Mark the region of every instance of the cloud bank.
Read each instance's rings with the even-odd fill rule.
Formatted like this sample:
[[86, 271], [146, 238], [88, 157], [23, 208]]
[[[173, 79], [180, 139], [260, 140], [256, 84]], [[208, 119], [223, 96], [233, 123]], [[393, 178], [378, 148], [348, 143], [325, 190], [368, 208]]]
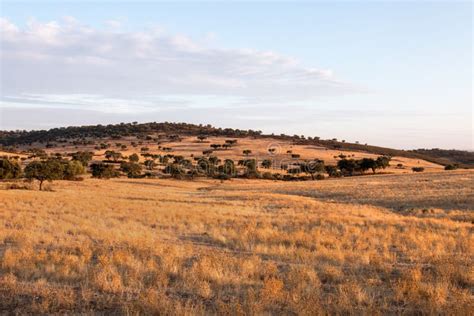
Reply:
[[[274, 52], [249, 49], [229, 49], [210, 47], [207, 40], [198, 41], [184, 35], [168, 34], [157, 28], [151, 28], [141, 31], [121, 31], [120, 23], [107, 20], [105, 29], [89, 27], [69, 16], [59, 21], [41, 22], [30, 20], [25, 27], [20, 27], [5, 19], [0, 19], [0, 31], [2, 104], [10, 106], [21, 103], [25, 106], [34, 106], [40, 103], [44, 106], [85, 107], [96, 104], [99, 111], [112, 112], [158, 110], [167, 106], [192, 106], [196, 99], [208, 96], [222, 97], [220, 106], [244, 104], [294, 104], [311, 101], [323, 96], [339, 95], [358, 91], [354, 86], [337, 79], [329, 69], [307, 67], [297, 60]], [[178, 101], [169, 96], [178, 96], [183, 99]]]

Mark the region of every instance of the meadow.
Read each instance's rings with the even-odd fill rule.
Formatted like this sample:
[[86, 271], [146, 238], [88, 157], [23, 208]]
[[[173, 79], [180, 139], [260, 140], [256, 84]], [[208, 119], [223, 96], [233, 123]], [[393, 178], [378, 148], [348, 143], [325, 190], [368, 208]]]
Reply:
[[192, 181], [165, 179], [118, 179], [102, 180], [87, 178], [83, 181], [54, 181], [49, 191], [27, 190], [7, 190], [8, 183], [0, 183], [0, 262], [0, 311], [12, 313], [85, 313], [190, 315], [195, 314], [436, 314], [469, 315], [474, 308], [474, 197], [472, 189], [474, 172], [466, 170], [412, 174], [399, 174], [368, 176], [319, 181], [292, 182], [234, 179], [224, 182], [205, 178]]

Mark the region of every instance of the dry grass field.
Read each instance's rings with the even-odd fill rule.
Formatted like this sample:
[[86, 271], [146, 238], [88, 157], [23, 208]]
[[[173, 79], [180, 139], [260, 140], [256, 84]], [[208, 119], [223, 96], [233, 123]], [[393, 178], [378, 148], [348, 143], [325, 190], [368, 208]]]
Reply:
[[474, 310], [474, 197], [473, 193], [474, 171], [454, 171], [422, 174], [384, 175], [321, 181], [285, 182], [234, 179], [223, 183], [215, 180], [182, 181], [159, 179], [126, 179], [71, 181], [55, 181], [50, 192], [31, 190], [0, 190], [0, 311], [12, 313], [45, 313], [176, 314], [435, 314], [468, 315]]

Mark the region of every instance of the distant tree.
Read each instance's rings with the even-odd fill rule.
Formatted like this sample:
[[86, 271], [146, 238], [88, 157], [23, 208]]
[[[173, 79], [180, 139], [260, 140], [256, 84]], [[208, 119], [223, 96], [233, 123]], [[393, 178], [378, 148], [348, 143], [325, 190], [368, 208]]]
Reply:
[[246, 167], [244, 168], [246, 168], [244, 176], [248, 178], [257, 178], [259, 177], [259, 173], [257, 167], [257, 161], [254, 159], [245, 159], [242, 164]]
[[454, 170], [458, 169], [458, 165], [456, 164], [449, 164], [445, 166], [444, 170]]
[[341, 172], [337, 167], [337, 166], [328, 165], [324, 167], [327, 174], [331, 177], [338, 177], [342, 176]]
[[12, 160], [7, 158], [3, 158], [1, 159], [0, 160], [0, 179], [13, 179], [20, 178], [22, 174], [22, 172], [20, 164], [16, 160]]
[[341, 171], [348, 174], [352, 176], [354, 172], [359, 170], [359, 165], [357, 161], [353, 159], [342, 159], [338, 161], [337, 166]]
[[24, 172], [26, 178], [31, 180], [35, 179], [40, 182], [39, 187], [40, 191], [42, 190], [42, 186], [44, 181], [50, 181], [62, 179], [64, 175], [64, 165], [58, 160], [46, 160], [44, 161], [34, 161], [29, 163], [25, 168]]
[[141, 150], [143, 152], [149, 151], [149, 148], [147, 147], [142, 147]]
[[391, 157], [387, 156], [381, 156], [376, 159], [377, 168], [381, 168], [384, 169], [390, 166]]
[[291, 157], [294, 159], [299, 159], [300, 158], [300, 154], [291, 154]]
[[77, 152], [72, 154], [72, 160], [77, 161], [79, 161], [85, 168], [92, 159], [93, 155], [93, 153], [92, 152], [80, 151]]
[[268, 151], [270, 154], [274, 154], [276, 150], [275, 148], [269, 148]]
[[300, 165], [302, 171], [311, 175], [312, 180], [315, 180], [315, 175], [318, 174], [323, 173], [325, 170], [324, 161], [320, 160], [312, 160], [314, 161], [305, 162], [301, 164]]
[[148, 170], [153, 170], [153, 169], [156, 165], [155, 161], [151, 159], [147, 159], [149, 160], [145, 160], [144, 164]]
[[374, 174], [376, 170], [378, 167], [379, 169], [379, 165], [376, 160], [375, 160], [371, 158], [362, 158], [359, 162], [360, 169], [364, 172], [370, 169], [371, 169]]
[[116, 162], [117, 161], [121, 158], [122, 158], [122, 154], [121, 153], [109, 150], [108, 149], [105, 153], [105, 157], [110, 160], [111, 159]]
[[207, 140], [207, 136], [202, 135], [198, 135], [200, 136], [197, 136], [197, 139], [201, 142], [203, 142], [206, 138]]
[[422, 172], [424, 171], [424, 167], [413, 167], [412, 170], [414, 172]]
[[126, 150], [127, 148], [127, 146], [125, 145], [121, 145], [121, 150]]
[[139, 160], [139, 156], [135, 153], [133, 153], [133, 154], [128, 157], [130, 158], [128, 158], [130, 162], [138, 162]]
[[243, 150], [243, 154], [247, 156], [249, 156], [252, 152], [252, 151], [248, 149], [244, 149], [246, 150]]
[[113, 166], [103, 163], [92, 163], [90, 167], [92, 175], [92, 177], [96, 178], [107, 179], [120, 176], [117, 170], [115, 170]]
[[264, 159], [261, 164], [263, 168], [266, 168], [267, 169], [271, 167], [272, 165], [272, 160], [268, 159]]
[[236, 170], [234, 161], [230, 159], [225, 159], [223, 164], [218, 167], [218, 170], [219, 174], [224, 174], [230, 177], [234, 177], [236, 174]]
[[209, 146], [215, 150], [222, 147], [221, 146], [220, 144], [219, 144], [212, 144]]
[[133, 162], [122, 162], [120, 166], [120, 170], [126, 174], [130, 178], [135, 178], [140, 176], [141, 175], [142, 167], [140, 164]]
[[230, 144], [226, 143], [222, 145], [222, 149], [223, 148], [226, 150], [232, 147]]
[[63, 168], [64, 166], [63, 175], [63, 179], [68, 180], [74, 180], [78, 178], [76, 177], [85, 173], [85, 166], [79, 161], [71, 160], [73, 161], [63, 161]]

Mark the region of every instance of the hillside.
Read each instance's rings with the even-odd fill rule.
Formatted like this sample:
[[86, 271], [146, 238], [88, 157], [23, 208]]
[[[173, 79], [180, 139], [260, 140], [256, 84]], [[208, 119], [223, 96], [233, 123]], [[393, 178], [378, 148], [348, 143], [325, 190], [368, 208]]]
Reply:
[[0, 145], [9, 150], [17, 148], [22, 149], [36, 147], [46, 147], [53, 144], [65, 144], [72, 143], [76, 146], [103, 140], [117, 140], [134, 137], [140, 140], [145, 140], [153, 134], [154, 140], [158, 140], [157, 135], [192, 136], [204, 135], [208, 137], [246, 138], [265, 140], [267, 144], [274, 143], [282, 143], [303, 146], [307, 148], [311, 146], [322, 147], [331, 151], [331, 153], [347, 151], [351, 154], [362, 155], [366, 153], [374, 155], [383, 155], [406, 158], [414, 160], [423, 160], [440, 165], [457, 164], [463, 168], [474, 168], [474, 153], [465, 151], [455, 151], [455, 154], [442, 154], [435, 150], [424, 150], [406, 151], [364, 144], [350, 143], [344, 141], [330, 140], [324, 140], [317, 137], [308, 137], [297, 135], [292, 136], [283, 134], [277, 135], [265, 135], [261, 131], [226, 128], [217, 128], [210, 125], [199, 125], [184, 123], [139, 123], [134, 122], [106, 125], [101, 125], [55, 128], [49, 130], [29, 131], [0, 131]]

